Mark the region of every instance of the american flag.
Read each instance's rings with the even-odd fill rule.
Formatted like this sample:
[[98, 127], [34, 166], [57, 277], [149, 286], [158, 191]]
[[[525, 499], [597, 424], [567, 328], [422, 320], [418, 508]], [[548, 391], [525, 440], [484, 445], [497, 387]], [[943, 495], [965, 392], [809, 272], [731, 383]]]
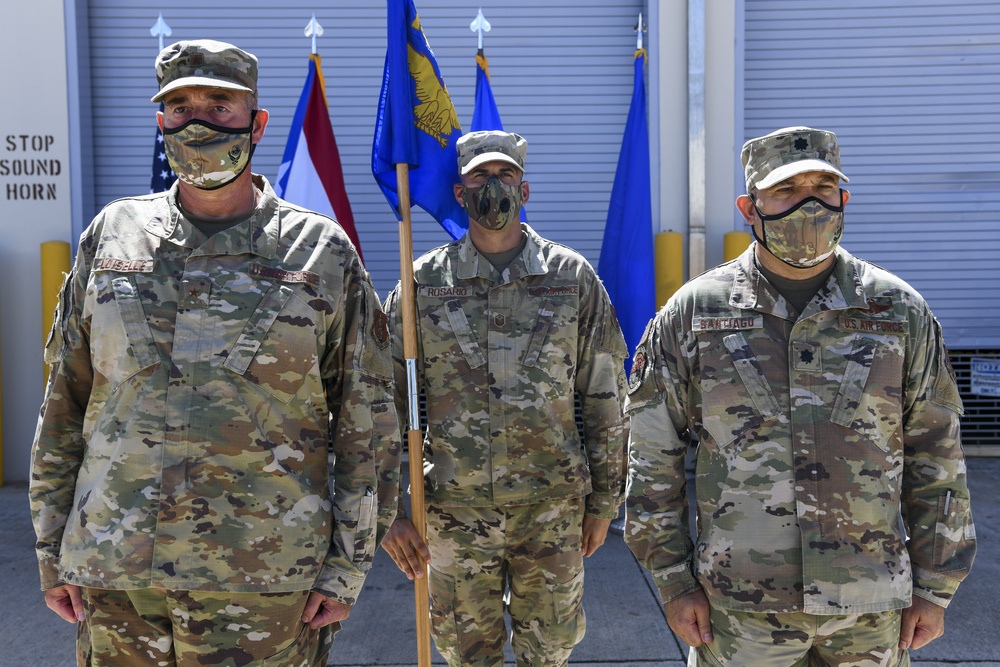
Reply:
[[[176, 178], [168, 163], [163, 144], [163, 135], [158, 125], [157, 126], [156, 135], [154, 145], [150, 186], [150, 193], [155, 193], [167, 190], [172, 186]], [[160, 110], [162, 113], [164, 107], [161, 103]]]

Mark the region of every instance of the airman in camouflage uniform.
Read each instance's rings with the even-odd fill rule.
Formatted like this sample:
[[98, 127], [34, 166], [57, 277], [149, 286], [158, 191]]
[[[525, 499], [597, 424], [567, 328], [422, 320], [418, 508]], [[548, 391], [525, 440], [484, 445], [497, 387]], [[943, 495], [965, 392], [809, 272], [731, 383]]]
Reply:
[[[509, 592], [512, 643], [518, 666], [566, 665], [572, 649], [584, 637], [583, 560], [604, 542], [610, 520], [616, 516], [624, 487], [623, 416], [625, 343], [606, 292], [588, 262], [570, 249], [539, 237], [529, 226], [516, 223], [521, 203], [528, 198], [528, 183], [522, 179], [527, 141], [515, 134], [491, 131], [466, 134], [458, 142], [462, 182], [454, 189], [471, 217], [469, 233], [460, 240], [427, 253], [414, 263], [419, 381], [426, 394], [425, 470], [429, 551], [407, 519], [397, 518], [383, 545], [407, 576], [421, 576], [430, 560], [431, 621], [436, 646], [450, 665], [503, 665], [505, 591]], [[406, 410], [399, 287], [385, 304], [393, 324], [397, 411]], [[574, 418], [574, 394], [579, 396], [583, 418], [583, 441]]]
[[[972, 564], [976, 545], [959, 430], [962, 405], [939, 326], [923, 298], [901, 279], [838, 248], [849, 193], [840, 189], [839, 151], [834, 133], [806, 128], [787, 128], [747, 142], [742, 151], [748, 193], [736, 203], [754, 230], [757, 242], [738, 258], [684, 284], [650, 323], [636, 352], [625, 406], [631, 425], [626, 542], [655, 578], [671, 627], [692, 647], [688, 665], [790, 666], [795, 665], [908, 665], [908, 648], [918, 648], [943, 633], [944, 611]], [[697, 535], [692, 543], [684, 519], [687, 509], [684, 461], [690, 438], [697, 442], [695, 485]]]
[[[165, 98], [163, 128], [195, 127], [205, 138], [189, 165], [219, 184], [210, 194], [188, 170], [169, 192], [121, 199], [108, 205], [82, 235], [75, 265], [64, 286], [45, 355], [52, 368], [35, 438], [30, 493], [42, 583], [48, 605], [68, 621], [81, 621], [78, 645], [79, 664], [152, 665], [325, 665], [335, 629], [356, 600], [382, 534], [392, 522], [398, 500], [399, 428], [391, 393], [388, 321], [356, 252], [343, 230], [332, 220], [280, 200], [262, 176], [252, 174], [239, 159], [201, 166], [221, 143], [223, 155], [263, 135], [267, 111], [250, 112], [256, 96], [256, 58], [230, 45], [203, 41], [167, 46], [157, 62]], [[174, 66], [197, 60], [199, 70], [175, 76]], [[234, 75], [234, 60], [251, 75]]]

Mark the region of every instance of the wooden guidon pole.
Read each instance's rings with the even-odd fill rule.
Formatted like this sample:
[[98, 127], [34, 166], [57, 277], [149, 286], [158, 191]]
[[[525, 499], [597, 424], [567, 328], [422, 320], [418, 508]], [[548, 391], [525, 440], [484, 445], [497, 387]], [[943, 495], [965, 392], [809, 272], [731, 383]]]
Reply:
[[[410, 519], [422, 540], [426, 541], [426, 514], [424, 496], [422, 441], [419, 419], [419, 394], [416, 369], [417, 349], [417, 334], [415, 308], [410, 200], [407, 163], [396, 163], [400, 219], [399, 228], [400, 252], [400, 303], [403, 327], [403, 352], [407, 371], [408, 413], [405, 417], [408, 421], [407, 439], [409, 462], [410, 486]], [[423, 576], [414, 578], [418, 667], [431, 667], [430, 626], [427, 575], [426, 568]]]

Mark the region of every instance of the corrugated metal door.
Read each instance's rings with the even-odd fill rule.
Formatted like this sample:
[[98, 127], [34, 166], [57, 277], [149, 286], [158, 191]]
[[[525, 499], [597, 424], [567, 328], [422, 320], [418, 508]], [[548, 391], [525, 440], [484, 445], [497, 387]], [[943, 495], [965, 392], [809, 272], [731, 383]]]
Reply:
[[1000, 100], [1000, 2], [965, 0], [845, 0], [834, 4], [791, 0], [745, 0], [744, 140], [784, 126], [803, 124], [835, 130], [841, 141], [844, 171], [851, 179], [844, 246], [857, 255], [888, 268], [922, 292], [942, 324], [951, 349], [1000, 348], [1000, 126], [997, 111]]
[[[368, 267], [382, 296], [397, 282], [399, 265], [396, 220], [370, 174], [370, 152], [385, 51], [385, 3], [378, 0], [294, 1], [250, 0], [241, 3], [182, 0], [158, 7], [139, 0], [89, 0], [82, 20], [89, 20], [89, 70], [93, 102], [94, 204], [97, 208], [117, 197], [148, 191], [155, 108], [148, 100], [156, 90], [152, 67], [159, 45], [149, 31], [161, 8], [173, 34], [165, 43], [181, 39], [212, 38], [232, 42], [256, 54], [260, 61], [260, 105], [271, 112], [267, 132], [253, 159], [254, 170], [275, 181], [293, 112], [306, 76], [310, 42], [302, 31], [314, 13], [326, 32], [319, 42], [332, 120], [345, 174], [345, 180]], [[522, 133], [529, 141], [527, 174], [533, 188], [528, 210], [529, 223], [544, 235], [582, 251], [596, 266], [619, 148], [631, 94], [635, 37], [633, 27], [644, 0], [512, 0], [482, 5], [455, 0], [419, 0], [415, 3], [464, 128], [471, 122], [474, 95], [476, 36], [468, 27], [480, 5], [494, 29], [484, 37], [494, 91], [506, 130]], [[448, 240], [441, 228], [420, 210], [414, 208], [414, 244], [417, 254]]]

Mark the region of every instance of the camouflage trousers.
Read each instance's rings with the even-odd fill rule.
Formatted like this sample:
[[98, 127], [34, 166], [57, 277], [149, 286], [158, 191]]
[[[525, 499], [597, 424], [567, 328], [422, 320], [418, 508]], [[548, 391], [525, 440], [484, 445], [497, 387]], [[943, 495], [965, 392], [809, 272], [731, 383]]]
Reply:
[[710, 613], [714, 642], [689, 651], [688, 667], [909, 667], [909, 653], [898, 648], [901, 620], [901, 610], [863, 614], [827, 616], [800, 613], [745, 613], [713, 607]]
[[287, 667], [318, 667], [326, 665], [337, 624], [314, 630], [300, 621], [309, 591], [278, 593], [249, 593], [176, 591], [159, 589], [113, 590], [84, 588], [85, 620], [77, 625], [77, 666], [138, 667], [268, 666]]
[[566, 665], [573, 648], [584, 637], [582, 533], [584, 501], [580, 498], [507, 508], [428, 507], [427, 531], [432, 560], [428, 582], [431, 600], [431, 622], [435, 645], [450, 666], [500, 667], [503, 663], [503, 650], [507, 635], [504, 616], [505, 606], [510, 618], [512, 646], [518, 666], [545, 667]]

